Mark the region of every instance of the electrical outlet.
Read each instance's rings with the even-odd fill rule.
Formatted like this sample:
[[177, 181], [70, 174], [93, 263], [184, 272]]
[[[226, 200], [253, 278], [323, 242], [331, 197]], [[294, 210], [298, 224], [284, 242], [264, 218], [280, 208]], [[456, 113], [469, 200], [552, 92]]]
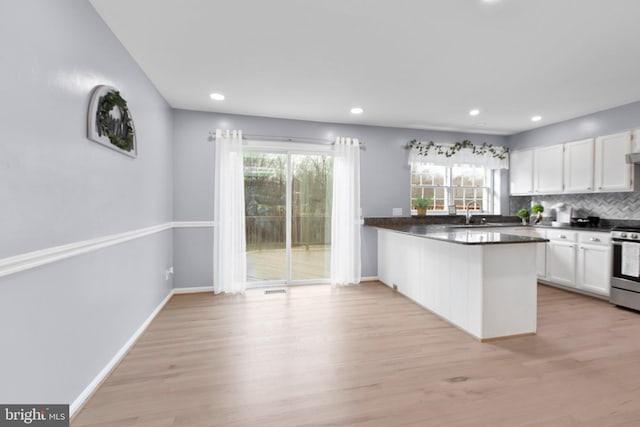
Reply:
[[394, 283], [392, 286], [393, 286], [393, 290], [396, 291], [398, 290], [398, 286]]
[[402, 216], [403, 214], [403, 209], [401, 208], [393, 208], [392, 211], [392, 215], [395, 216]]

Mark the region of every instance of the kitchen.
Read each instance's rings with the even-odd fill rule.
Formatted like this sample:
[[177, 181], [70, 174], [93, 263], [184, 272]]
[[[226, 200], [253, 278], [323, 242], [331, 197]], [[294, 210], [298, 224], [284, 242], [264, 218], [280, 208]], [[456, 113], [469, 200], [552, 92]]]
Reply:
[[[640, 317], [637, 312], [616, 307], [608, 301], [610, 278], [618, 272], [606, 260], [619, 258], [622, 280], [635, 277], [629, 251], [614, 252], [637, 233], [612, 226], [634, 227], [640, 220], [636, 170], [623, 156], [637, 151], [635, 133], [640, 126], [638, 6], [627, 2], [513, 2], [509, 1], [431, 2], [201, 2], [191, 9], [170, 1], [26, 1], [3, 3], [2, 51], [8, 65], [0, 73], [7, 85], [0, 167], [8, 208], [1, 210], [0, 311], [6, 339], [22, 345], [2, 349], [0, 403], [49, 402], [70, 405], [74, 425], [400, 425], [615, 425], [638, 420], [638, 406], [627, 398], [635, 392]], [[250, 288], [245, 295], [213, 295], [214, 143], [209, 136], [217, 129], [237, 129], [253, 135], [331, 140], [344, 135], [364, 141], [360, 154], [361, 233], [360, 238], [360, 286], [281, 286], [278, 294]], [[509, 286], [495, 266], [526, 274], [527, 307], [525, 329], [483, 334], [462, 332], [417, 303], [423, 290], [383, 276], [390, 270], [379, 261], [379, 229], [366, 223], [378, 218], [435, 225], [453, 221], [456, 231], [441, 229], [400, 260], [410, 267], [423, 261], [415, 254], [438, 253], [416, 276], [465, 274], [468, 286], [488, 267], [487, 286]], [[422, 219], [412, 219], [414, 175], [406, 146], [412, 140], [442, 144], [462, 142], [508, 148], [511, 164], [488, 175], [463, 175], [455, 185], [456, 166], [448, 166], [443, 183], [416, 183], [415, 190], [431, 189], [434, 208]], [[117, 86], [129, 103], [139, 144], [137, 157], [119, 155], [86, 139], [87, 109], [95, 85]], [[542, 225], [521, 227], [517, 212], [544, 205]], [[457, 256], [490, 260], [469, 274], [458, 269]], [[552, 227], [551, 221], [571, 224], [571, 219], [587, 219], [586, 227]], [[481, 239], [480, 245], [447, 242], [442, 239]], [[572, 208], [568, 221], [557, 217], [562, 205]], [[485, 325], [500, 308], [483, 311]], [[502, 235], [512, 243], [485, 244]], [[598, 150], [607, 144], [628, 150]], [[519, 295], [506, 303], [513, 312]], [[468, 210], [472, 228], [463, 228]], [[606, 169], [613, 181], [600, 181]]]

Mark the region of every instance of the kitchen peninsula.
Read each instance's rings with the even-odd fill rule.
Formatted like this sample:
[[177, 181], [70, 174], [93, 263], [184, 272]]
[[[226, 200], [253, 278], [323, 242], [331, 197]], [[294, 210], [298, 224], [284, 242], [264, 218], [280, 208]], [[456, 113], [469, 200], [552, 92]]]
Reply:
[[536, 258], [536, 244], [546, 242], [546, 239], [500, 233], [500, 228], [435, 225], [407, 225], [377, 226], [378, 242], [378, 274], [381, 281], [481, 341], [512, 336], [532, 334], [536, 332], [537, 299]]

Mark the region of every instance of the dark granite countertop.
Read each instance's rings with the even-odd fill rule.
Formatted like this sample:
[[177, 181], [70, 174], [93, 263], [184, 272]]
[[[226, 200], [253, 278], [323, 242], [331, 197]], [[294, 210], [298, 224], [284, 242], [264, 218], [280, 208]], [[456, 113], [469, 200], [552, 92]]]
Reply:
[[[418, 225], [451, 226], [457, 227], [464, 226], [465, 219], [464, 215], [430, 215], [419, 217], [368, 217], [364, 219], [364, 226], [388, 228], [406, 225]], [[608, 232], [617, 226], [621, 226], [640, 227], [640, 220], [610, 219], [601, 218], [598, 227], [573, 226], [569, 225], [556, 227], [552, 226], [551, 221], [546, 219], [542, 222], [538, 224], [527, 224], [526, 226], [538, 228], [561, 229], [584, 231], [593, 231]], [[509, 226], [513, 227], [522, 226], [521, 220], [514, 216], [488, 215], [475, 214], [471, 218], [472, 223], [470, 227], [505, 227]]]
[[376, 226], [379, 228], [412, 235], [413, 236], [462, 244], [482, 245], [497, 244], [532, 243], [545, 242], [549, 240], [535, 237], [520, 236], [492, 231], [484, 231], [482, 227], [470, 228], [447, 225], [423, 225]]

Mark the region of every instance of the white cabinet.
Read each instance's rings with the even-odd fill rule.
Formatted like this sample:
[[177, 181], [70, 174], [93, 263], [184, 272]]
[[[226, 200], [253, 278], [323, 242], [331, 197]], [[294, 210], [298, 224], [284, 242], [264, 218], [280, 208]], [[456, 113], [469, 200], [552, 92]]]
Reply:
[[537, 149], [533, 151], [533, 171], [534, 193], [542, 194], [561, 193], [563, 190], [563, 145], [554, 145]]
[[632, 151], [632, 145], [631, 132], [629, 131], [596, 138], [595, 145], [595, 190], [599, 192], [614, 191], [629, 191], [633, 190], [632, 172], [632, 165], [626, 163], [625, 155]]
[[594, 139], [587, 139], [564, 144], [564, 192], [581, 193], [593, 191], [594, 169]]
[[[538, 243], [536, 246], [536, 273], [538, 278], [546, 278], [546, 251], [547, 247], [546, 243]], [[545, 234], [545, 230], [537, 229], [533, 230], [532, 237], [546, 238]]]
[[510, 153], [510, 167], [509, 171], [510, 179], [510, 194], [514, 195], [523, 194], [531, 194], [533, 190], [533, 150], [528, 150], [526, 151], [518, 151]]
[[[523, 236], [531, 237], [546, 238], [546, 233], [544, 229], [525, 227], [517, 227], [513, 228], [508, 228], [492, 230], [493, 231]], [[546, 278], [546, 244], [542, 242], [537, 244], [536, 245], [536, 273], [538, 278]]]
[[577, 287], [580, 289], [605, 296], [609, 296], [610, 292], [611, 257], [610, 241], [610, 237], [608, 233], [589, 232], [579, 232], [579, 239], [577, 261]]
[[558, 230], [547, 230], [547, 238], [550, 240], [547, 245], [547, 280], [570, 287], [576, 287], [576, 233], [571, 231]]
[[634, 190], [634, 166], [626, 163], [626, 154], [640, 150], [640, 140], [634, 143], [633, 134], [637, 138], [640, 133], [640, 128], [633, 131], [629, 131], [588, 139], [560, 144], [523, 151], [518, 151], [510, 153], [510, 195], [607, 192]]

